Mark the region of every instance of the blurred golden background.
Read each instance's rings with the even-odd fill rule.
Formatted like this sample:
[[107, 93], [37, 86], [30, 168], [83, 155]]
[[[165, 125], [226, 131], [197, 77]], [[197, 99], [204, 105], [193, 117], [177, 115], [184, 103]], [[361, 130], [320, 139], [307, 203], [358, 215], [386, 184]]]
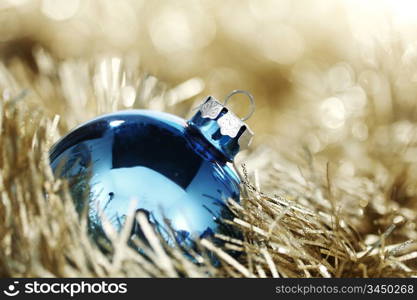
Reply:
[[[417, 2], [412, 0], [311, 0], [154, 1], [134, 0], [1, 0], [0, 5], [0, 92], [4, 100], [11, 99], [27, 88], [37, 106], [42, 108], [50, 118], [60, 114], [61, 134], [96, 115], [112, 110], [144, 107], [172, 112], [184, 117], [190, 116], [193, 108], [208, 94], [222, 99], [233, 89], [244, 89], [254, 94], [257, 110], [248, 122], [255, 134], [252, 148], [239, 158], [239, 163], [245, 162], [252, 179], [259, 188], [268, 193], [282, 193], [299, 204], [318, 209], [328, 206], [323, 199], [337, 198], [338, 210], [351, 217], [350, 224], [369, 241], [393, 224], [401, 229], [392, 239], [393, 244], [417, 239], [417, 113]], [[239, 115], [247, 114], [248, 105], [244, 97], [236, 96], [233, 106]], [[301, 186], [280, 185], [285, 173]], [[315, 185], [329, 189], [329, 194], [315, 189]], [[330, 184], [338, 187], [332, 194]]]
[[[369, 128], [362, 118], [369, 113], [380, 123], [412, 118], [409, 108], [414, 108], [416, 52], [417, 4], [410, 0], [362, 1], [290, 1], [286, 0], [202, 1], [159, 1], [127, 0], [123, 1], [97, 0], [3, 0], [0, 5], [0, 51], [3, 63], [7, 66], [16, 58], [24, 57], [35, 73], [39, 67], [48, 74], [48, 64], [37, 66], [31, 54], [43, 49], [54, 57], [74, 65], [80, 59], [112, 57], [98, 65], [103, 73], [117, 72], [121, 64], [131, 72], [146, 72], [149, 87], [157, 84], [157, 80], [167, 85], [171, 90], [170, 101], [177, 103], [210, 93], [221, 98], [235, 88], [249, 90], [257, 100], [257, 113], [249, 123], [253, 126], [260, 140], [262, 135], [280, 132], [284, 135], [303, 138], [313, 152], [319, 152], [332, 142], [353, 138], [361, 142], [369, 137]], [[123, 107], [133, 107], [139, 87], [137, 82], [127, 82], [123, 91]], [[320, 126], [319, 134], [305, 135], [304, 126]], [[404, 136], [410, 128], [407, 122], [398, 123], [399, 136]], [[71, 76], [71, 66], [63, 66], [59, 72], [60, 77]], [[86, 100], [86, 95], [77, 95], [82, 106]], [[237, 109], [242, 115], [247, 107], [243, 105]]]
[[[170, 90], [163, 104], [154, 99], [150, 108], [162, 109], [166, 103], [175, 104], [189, 100], [200, 101], [203, 95], [211, 94], [223, 99], [232, 89], [246, 89], [256, 97], [257, 113], [249, 122], [257, 135], [255, 143], [263, 142], [270, 134], [303, 143], [314, 153], [321, 152], [334, 143], [351, 141], [362, 142], [368, 139], [375, 126], [395, 122], [395, 138], [407, 145], [413, 125], [408, 121], [414, 121], [417, 55], [417, 5], [411, 0], [359, 1], [290, 1], [286, 0], [202, 1], [149, 1], [127, 0], [123, 1], [97, 0], [5, 0], [0, 3], [0, 53], [6, 66], [23, 57], [35, 72], [52, 73], [48, 60], [40, 58], [42, 51], [67, 63], [60, 66], [57, 75], [61, 78], [77, 77], [68, 81], [74, 86], [88, 80], [88, 70], [79, 59], [91, 59], [97, 62], [98, 73], [113, 85], [124, 80], [121, 95], [116, 95], [116, 89], [107, 86], [109, 97], [121, 97], [121, 108], [140, 107], [140, 99], [155, 91], [155, 86]], [[88, 100], [88, 95], [73, 90], [71, 85], [64, 92], [82, 108]], [[416, 161], [417, 148], [409, 148], [405, 154], [409, 161]], [[235, 109], [242, 116], [248, 108], [244, 103]], [[133, 73], [146, 74], [146, 79], [139, 82]], [[127, 70], [124, 79], [116, 76], [122, 68]], [[41, 93], [46, 93], [48, 86], [41, 86]], [[74, 69], [85, 77], [74, 76]], [[344, 168], [353, 172], [354, 167], [349, 165]], [[33, 54], [38, 56], [38, 62], [34, 61]], [[347, 151], [355, 151], [352, 145]]]

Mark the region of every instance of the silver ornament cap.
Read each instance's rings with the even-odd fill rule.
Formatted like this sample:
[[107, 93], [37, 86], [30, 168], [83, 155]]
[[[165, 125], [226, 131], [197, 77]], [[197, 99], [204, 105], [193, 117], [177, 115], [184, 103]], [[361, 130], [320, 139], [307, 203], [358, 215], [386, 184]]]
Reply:
[[[233, 160], [235, 155], [240, 151], [247, 148], [250, 144], [254, 134], [247, 124], [244, 121], [248, 119], [254, 112], [254, 103], [252, 95], [245, 91], [237, 90], [229, 94], [223, 103], [220, 102], [212, 96], [207, 97], [200, 106], [198, 112], [189, 120], [188, 124], [199, 132], [218, 150], [225, 155], [225, 156], [229, 161]], [[251, 105], [251, 112], [244, 118], [240, 118], [226, 106], [229, 99], [234, 95], [239, 93], [243, 93], [249, 97]]]

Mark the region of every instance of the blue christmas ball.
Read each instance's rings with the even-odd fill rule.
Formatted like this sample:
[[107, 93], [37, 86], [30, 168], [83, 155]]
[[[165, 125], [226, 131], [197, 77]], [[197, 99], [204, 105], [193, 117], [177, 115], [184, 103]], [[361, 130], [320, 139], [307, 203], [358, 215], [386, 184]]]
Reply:
[[[51, 167], [57, 177], [68, 180], [72, 196], [79, 212], [87, 211], [90, 234], [98, 238], [106, 236], [101, 222], [103, 215], [118, 231], [122, 228], [131, 210], [132, 201], [135, 206], [134, 212], [144, 212], [155, 229], [171, 243], [169, 232], [173, 232], [177, 243], [189, 246], [196, 238], [211, 237], [216, 233], [234, 236], [238, 235], [235, 229], [223, 221], [234, 217], [225, 202], [230, 198], [238, 202], [240, 195], [240, 179], [232, 164], [233, 158], [242, 147], [248, 143], [252, 135], [248, 127], [227, 108], [212, 97], [208, 97], [192, 119], [188, 121], [170, 114], [147, 110], [124, 111], [101, 116], [76, 128], [54, 145], [50, 152]], [[143, 238], [139, 224], [134, 223], [131, 234]]]

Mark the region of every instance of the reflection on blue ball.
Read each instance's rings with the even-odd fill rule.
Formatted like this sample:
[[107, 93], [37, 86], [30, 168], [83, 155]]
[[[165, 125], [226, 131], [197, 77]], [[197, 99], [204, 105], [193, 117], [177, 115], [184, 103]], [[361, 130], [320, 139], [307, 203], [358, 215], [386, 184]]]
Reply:
[[[104, 235], [100, 216], [103, 212], [106, 219], [110, 221], [117, 230], [121, 230], [133, 201], [137, 211], [143, 211], [157, 230], [171, 243], [167, 234], [167, 226], [171, 227], [174, 231], [177, 242], [186, 244], [200, 237], [211, 237], [215, 232], [234, 236], [238, 233], [219, 219], [230, 219], [232, 215], [225, 202], [229, 197], [239, 202], [239, 179], [235, 171], [225, 157], [182, 119], [169, 114], [144, 110], [136, 110], [105, 115], [84, 124], [75, 129], [58, 142], [50, 152], [51, 165], [56, 176], [68, 179], [73, 198], [79, 211], [88, 210], [90, 232], [94, 235]], [[132, 235], [143, 236], [139, 227], [136, 223], [132, 229]]]

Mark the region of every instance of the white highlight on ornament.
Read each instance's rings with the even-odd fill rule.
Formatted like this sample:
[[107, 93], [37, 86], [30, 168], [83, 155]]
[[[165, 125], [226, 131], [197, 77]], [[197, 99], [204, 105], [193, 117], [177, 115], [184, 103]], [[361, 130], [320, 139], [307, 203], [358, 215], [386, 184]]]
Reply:
[[338, 98], [334, 97], [331, 97], [325, 100], [324, 100], [320, 107], [321, 119], [323, 125], [329, 128], [335, 129], [339, 128], [344, 125], [346, 116], [346, 111], [342, 101]]
[[122, 120], [116, 120], [112, 121], [109, 123], [111, 127], [116, 127], [124, 123], [126, 121]]
[[79, 8], [80, 2], [79, 0], [42, 0], [41, 6], [41, 10], [44, 15], [54, 20], [60, 21], [68, 19], [74, 16], [77, 12]]

